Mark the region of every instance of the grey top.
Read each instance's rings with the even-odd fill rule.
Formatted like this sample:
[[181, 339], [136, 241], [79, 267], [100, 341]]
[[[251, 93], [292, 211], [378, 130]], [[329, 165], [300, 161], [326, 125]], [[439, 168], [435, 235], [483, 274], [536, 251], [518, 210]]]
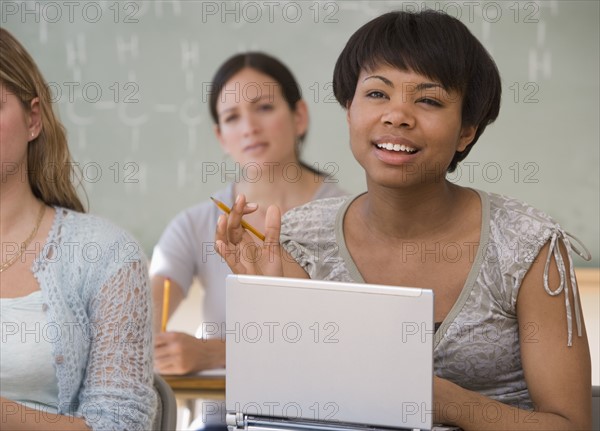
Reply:
[[[556, 222], [542, 212], [520, 201], [499, 195], [478, 191], [482, 204], [482, 226], [479, 245], [469, 274], [459, 297], [437, 331], [434, 338], [434, 371], [436, 375], [452, 381], [464, 388], [472, 390], [499, 401], [526, 409], [534, 409], [525, 381], [521, 361], [516, 306], [519, 288], [524, 277], [543, 245], [550, 241], [550, 250], [547, 257], [544, 288], [551, 295], [567, 292], [565, 265], [558, 250], [558, 240], [563, 241], [567, 248], [572, 248], [567, 235]], [[281, 239], [282, 245], [314, 279], [365, 283], [346, 246], [343, 231], [343, 219], [350, 204], [356, 197], [345, 197], [312, 202], [289, 211], [283, 216]], [[562, 281], [555, 291], [550, 290], [547, 277], [548, 265], [551, 258], [556, 258]], [[574, 290], [577, 329], [580, 336], [581, 326], [577, 291], [572, 262], [568, 261], [571, 271], [570, 277]], [[572, 337], [572, 320], [568, 300], [566, 310], [569, 326], [569, 337], [566, 341], [570, 346]]]
[[[219, 337], [221, 327], [225, 320], [225, 277], [232, 273], [224, 260], [219, 256], [214, 247], [214, 239], [218, 217], [223, 213], [210, 199], [179, 213], [166, 228], [154, 250], [150, 267], [150, 274], [168, 277], [175, 281], [187, 294], [195, 276], [198, 277], [205, 292], [203, 308], [204, 326], [207, 330], [206, 336]], [[314, 195], [313, 199], [327, 198], [346, 195], [334, 178], [327, 178]], [[235, 199], [233, 184], [229, 184], [227, 188], [216, 193], [212, 196], [231, 207]]]

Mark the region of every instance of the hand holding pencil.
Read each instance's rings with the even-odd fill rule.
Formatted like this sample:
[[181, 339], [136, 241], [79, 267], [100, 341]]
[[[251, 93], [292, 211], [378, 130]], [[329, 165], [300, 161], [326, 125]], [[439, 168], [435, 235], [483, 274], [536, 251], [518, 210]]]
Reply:
[[215, 239], [215, 246], [218, 253], [223, 257], [234, 274], [261, 274], [273, 276], [283, 276], [282, 253], [279, 241], [281, 226], [281, 215], [278, 207], [274, 205], [270, 206], [267, 210], [265, 221], [265, 234], [255, 235], [263, 240], [262, 244], [256, 243], [250, 235], [246, 234], [245, 230], [252, 231], [242, 219], [243, 215], [255, 211], [258, 207], [247, 205], [245, 195], [239, 195], [227, 216], [223, 215], [219, 217]]
[[[265, 236], [256, 229], [253, 226], [246, 222], [242, 219], [241, 222], [241, 226], [252, 233], [258, 238], [262, 241], [265, 241]], [[211, 196], [211, 200], [222, 210], [226, 213], [229, 214], [231, 213], [231, 209], [226, 205], [222, 202], [212, 197]]]

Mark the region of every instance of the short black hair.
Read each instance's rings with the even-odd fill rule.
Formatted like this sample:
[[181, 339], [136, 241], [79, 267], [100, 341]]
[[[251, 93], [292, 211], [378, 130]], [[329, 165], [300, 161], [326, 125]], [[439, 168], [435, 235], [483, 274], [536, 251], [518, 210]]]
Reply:
[[496, 64], [484, 47], [462, 22], [446, 13], [430, 10], [419, 12], [394, 11], [384, 14], [365, 24], [351, 36], [336, 62], [333, 79], [334, 96], [344, 108], [348, 107], [354, 96], [359, 75], [363, 69], [369, 71], [381, 65], [387, 65], [404, 70], [411, 70], [441, 83], [446, 89], [458, 91], [463, 97], [462, 114], [462, 125], [477, 126], [477, 131], [471, 143], [461, 152], [456, 152], [447, 170], [451, 172], [455, 170], [458, 163], [466, 157], [488, 124], [492, 123], [498, 116], [501, 99], [501, 80]]

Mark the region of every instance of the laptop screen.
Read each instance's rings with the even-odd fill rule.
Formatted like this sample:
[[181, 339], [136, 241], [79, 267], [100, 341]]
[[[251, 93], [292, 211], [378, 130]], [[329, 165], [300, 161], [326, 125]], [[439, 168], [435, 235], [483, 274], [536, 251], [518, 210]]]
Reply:
[[431, 429], [433, 416], [432, 406], [433, 346], [433, 292], [425, 289], [272, 277], [230, 275], [227, 280], [226, 327], [226, 411], [261, 417], [401, 428]]

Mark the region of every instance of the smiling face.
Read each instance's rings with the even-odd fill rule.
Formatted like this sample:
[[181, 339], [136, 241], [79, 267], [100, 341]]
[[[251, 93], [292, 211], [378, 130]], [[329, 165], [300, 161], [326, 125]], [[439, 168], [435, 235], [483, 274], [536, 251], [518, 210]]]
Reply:
[[219, 123], [215, 127], [216, 134], [224, 150], [237, 162], [241, 164], [254, 162], [263, 163], [267, 162], [284, 164], [298, 161], [296, 150], [296, 140], [306, 132], [308, 120], [306, 106], [302, 100], [297, 103], [295, 111], [291, 110], [281, 91], [280, 87], [274, 79], [253, 69], [245, 68], [233, 76], [225, 85], [217, 101], [216, 108]]
[[414, 186], [420, 183], [443, 181], [448, 166], [456, 151], [462, 151], [473, 139], [476, 129], [472, 126], [463, 126], [461, 116], [462, 98], [459, 93], [445, 89], [438, 83], [422, 75], [388, 66], [379, 66], [370, 71], [361, 71], [354, 96], [347, 111], [352, 152], [367, 174], [367, 181], [390, 187]]

